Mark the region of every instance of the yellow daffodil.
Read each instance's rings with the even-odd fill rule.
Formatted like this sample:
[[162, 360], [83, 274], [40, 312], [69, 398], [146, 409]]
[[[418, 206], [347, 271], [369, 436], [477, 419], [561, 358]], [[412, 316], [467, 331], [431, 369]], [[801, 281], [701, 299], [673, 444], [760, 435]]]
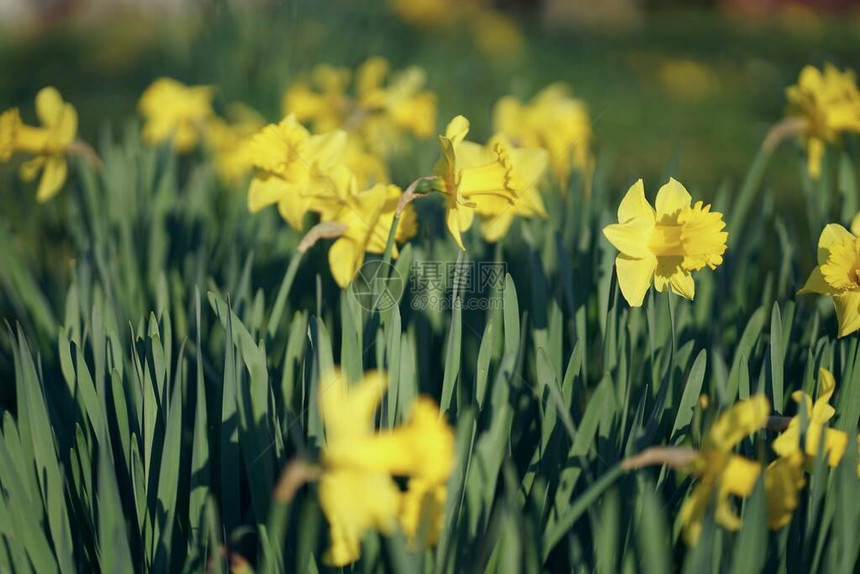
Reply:
[[361, 138], [366, 149], [381, 157], [388, 157], [402, 148], [403, 135], [408, 132], [420, 138], [431, 137], [436, 128], [436, 96], [425, 89], [426, 75], [423, 69], [413, 66], [396, 73], [390, 73], [390, 66], [384, 58], [374, 57], [361, 64], [355, 75], [354, 90], [350, 90], [351, 72], [347, 69], [321, 65], [314, 69], [310, 81], [301, 80], [290, 87], [284, 98], [284, 113], [294, 113], [300, 122], [309, 122], [316, 134], [335, 129], [343, 129]]
[[[470, 228], [476, 214], [492, 217], [511, 209], [522, 195], [536, 184], [541, 174], [543, 162], [541, 154], [525, 150], [513, 151], [500, 139], [490, 143], [489, 148], [464, 140], [469, 130], [469, 121], [464, 116], [457, 116], [448, 124], [445, 135], [440, 137], [442, 155], [436, 167], [436, 188], [447, 196], [446, 226], [460, 249], [466, 250], [460, 234]], [[526, 198], [527, 205], [534, 207], [533, 198]]]
[[688, 299], [694, 299], [695, 289], [692, 272], [707, 267], [714, 269], [722, 263], [728, 235], [720, 213], [711, 211], [711, 206], [698, 202], [691, 206], [691, 197], [682, 184], [672, 178], [660, 188], [653, 208], [646, 199], [641, 178], [631, 186], [618, 208], [618, 223], [607, 226], [603, 231], [604, 235], [620, 253], [616, 258], [616, 269], [620, 290], [631, 307], [640, 307], [652, 282], [659, 293], [667, 289]]
[[142, 137], [149, 144], [158, 144], [170, 141], [177, 153], [186, 153], [192, 150], [197, 144], [208, 120], [212, 114], [212, 101], [215, 91], [209, 86], [187, 86], [176, 80], [169, 78], [159, 78], [144, 91], [139, 102], [139, 109], [145, 120]]
[[501, 61], [518, 56], [523, 50], [525, 43], [525, 39], [516, 21], [509, 16], [499, 11], [487, 9], [480, 11], [469, 19], [473, 32], [476, 46], [486, 56], [494, 60]]
[[666, 59], [660, 65], [656, 73], [656, 79], [663, 91], [673, 99], [688, 102], [698, 102], [711, 97], [718, 91], [720, 86], [719, 78], [713, 67], [703, 62], [687, 59]]
[[309, 78], [296, 81], [285, 93], [282, 104], [284, 116], [293, 114], [299, 122], [311, 125], [316, 133], [320, 133], [342, 128], [344, 120], [354, 107], [349, 98], [347, 92], [352, 74], [349, 69], [336, 67], [325, 64], [321, 64], [312, 71]]
[[681, 508], [680, 518], [688, 544], [695, 544], [701, 532], [702, 521], [712, 500], [715, 499], [715, 521], [728, 530], [737, 530], [740, 525], [740, 519], [731, 507], [730, 496], [746, 497], [750, 495], [761, 470], [758, 463], [734, 454], [733, 449], [743, 438], [762, 428], [766, 424], [770, 409], [767, 399], [760, 395], [738, 403], [722, 413], [712, 425], [698, 454], [689, 466], [690, 472], [698, 477], [698, 481]]
[[[334, 243], [329, 251], [329, 261], [333, 276], [340, 287], [345, 288], [353, 278], [364, 261], [365, 253], [381, 254], [385, 252], [386, 245], [395, 214], [396, 206], [402, 194], [400, 188], [394, 185], [377, 184], [368, 190], [352, 194], [338, 212], [333, 216], [333, 220], [346, 225], [346, 230]], [[414, 210], [408, 205], [402, 214], [395, 236], [395, 241], [403, 242], [414, 236], [417, 231], [417, 222]], [[396, 258], [398, 254], [396, 243], [392, 249], [392, 257]]]
[[71, 104], [64, 102], [59, 92], [54, 87], [46, 87], [38, 92], [35, 102], [36, 113], [42, 127], [34, 127], [23, 124], [17, 109], [6, 110], [0, 116], [0, 161], [7, 161], [15, 152], [23, 152], [35, 156], [21, 165], [20, 176], [26, 181], [32, 181], [41, 173], [41, 178], [37, 192], [37, 201], [44, 202], [52, 198], [62, 189], [67, 177], [68, 168], [66, 153], [75, 140], [78, 120], [76, 110]]
[[229, 122], [215, 116], [208, 121], [205, 132], [207, 145], [213, 156], [216, 171], [223, 180], [230, 183], [236, 183], [242, 180], [253, 167], [253, 158], [250, 152], [249, 146], [252, 136], [259, 132], [265, 124], [261, 116], [251, 109], [241, 104], [233, 104], [228, 111]]
[[270, 205], [277, 204], [280, 214], [294, 229], [303, 230], [304, 217], [310, 212], [319, 213], [324, 220], [329, 220], [341, 209], [349, 192], [349, 187], [339, 185], [338, 181], [345, 179], [343, 172], [349, 170], [341, 164], [347, 141], [347, 134], [341, 130], [313, 136], [291, 114], [277, 124], [270, 124], [254, 135], [248, 145], [256, 172], [249, 189], [248, 204], [251, 212], [257, 212]]
[[[359, 559], [361, 538], [371, 529], [390, 534], [399, 524], [414, 541], [414, 523], [428, 523], [431, 527], [427, 536], [437, 535], [441, 518], [439, 507], [429, 506], [415, 511], [416, 480], [444, 502], [444, 485], [453, 470], [454, 460], [454, 438], [452, 429], [440, 418], [438, 408], [431, 399], [418, 398], [405, 425], [387, 431], [375, 432], [373, 422], [375, 412], [386, 390], [387, 381], [383, 375], [374, 372], [366, 374], [360, 383], [350, 386], [334, 371], [321, 380], [319, 401], [325, 427], [326, 441], [322, 454], [323, 472], [319, 487], [320, 502], [330, 526], [330, 547], [325, 556], [326, 562], [333, 566], [343, 566]], [[393, 477], [409, 477], [409, 487], [404, 496]]]
[[365, 189], [379, 183], [389, 183], [390, 179], [387, 164], [380, 156], [367, 149], [363, 139], [350, 133], [342, 161], [356, 177], [356, 182], [359, 189]]
[[781, 529], [789, 523], [794, 511], [798, 505], [798, 493], [805, 486], [806, 482], [802, 467], [802, 457], [790, 456], [777, 458], [765, 468], [764, 482], [766, 501], [767, 526], [774, 530]]
[[482, 236], [489, 242], [496, 242], [507, 233], [515, 217], [548, 217], [543, 201], [538, 190], [538, 185], [546, 172], [549, 159], [546, 151], [538, 148], [515, 148], [504, 135], [496, 134], [482, 150], [485, 162], [489, 163], [494, 160], [494, 150], [498, 148], [507, 150], [515, 170], [514, 175], [523, 180], [514, 185], [518, 195], [513, 203], [477, 201], [475, 213], [480, 216]]
[[834, 376], [826, 369], [820, 368], [819, 376], [818, 399], [813, 402], [810, 396], [801, 391], [796, 391], [791, 395], [795, 402], [803, 405], [807, 419], [807, 426], [802, 433], [802, 416], [798, 415], [792, 418], [787, 429], [773, 441], [773, 450], [782, 457], [787, 457], [801, 453], [813, 460], [821, 448], [830, 466], [835, 466], [841, 461], [848, 443], [848, 435], [841, 431], [827, 427], [827, 423], [835, 414], [835, 409], [829, 403], [835, 391], [836, 384]]
[[524, 103], [513, 97], [505, 97], [498, 101], [494, 109], [494, 128], [508, 137], [519, 147], [542, 147], [548, 151], [553, 172], [563, 191], [567, 190], [571, 168], [579, 170], [588, 178], [593, 167], [593, 158], [591, 152], [592, 135], [591, 121], [585, 104], [580, 100], [572, 98], [567, 87], [559, 82], [545, 88], [528, 103]]
[[818, 265], [813, 270], [799, 294], [820, 294], [832, 297], [838, 319], [838, 336], [843, 337], [860, 329], [860, 254], [860, 239], [839, 224], [827, 224], [821, 234], [818, 242], [817, 259]]
[[860, 96], [854, 72], [850, 70], [841, 72], [831, 64], [825, 64], [823, 71], [811, 66], [806, 66], [801, 72], [797, 84], [788, 88], [786, 92], [789, 106], [788, 115], [805, 121], [804, 140], [808, 158], [808, 171], [811, 178], [816, 179], [820, 176], [822, 159], [824, 155], [826, 144], [839, 144], [843, 133], [860, 133]]

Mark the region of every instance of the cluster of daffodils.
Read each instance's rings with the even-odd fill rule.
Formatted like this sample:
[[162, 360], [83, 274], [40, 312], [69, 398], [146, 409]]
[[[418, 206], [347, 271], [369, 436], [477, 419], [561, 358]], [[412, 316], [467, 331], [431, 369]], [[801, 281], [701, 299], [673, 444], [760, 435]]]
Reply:
[[38, 201], [43, 202], [50, 200], [60, 192], [67, 178], [68, 169], [67, 156], [73, 153], [77, 132], [78, 117], [74, 107], [63, 100], [59, 92], [54, 87], [46, 87], [39, 91], [35, 100], [36, 115], [41, 125], [37, 127], [24, 124], [18, 108], [13, 108], [0, 113], [0, 162], [6, 162], [16, 154], [24, 154], [31, 157], [20, 166], [20, 177], [26, 181], [33, 181], [41, 174], [36, 195]]
[[[349, 385], [337, 371], [321, 379], [319, 401], [326, 434], [322, 455], [322, 473], [319, 483], [320, 504], [330, 526], [330, 546], [324, 558], [330, 566], [344, 566], [359, 559], [361, 538], [371, 530], [391, 535], [398, 528], [404, 532], [414, 548], [435, 543], [444, 525], [444, 511], [448, 481], [455, 464], [453, 429], [440, 417], [439, 409], [432, 399], [421, 397], [414, 402], [408, 420], [402, 425], [388, 430], [376, 431], [374, 421], [377, 408], [386, 391], [387, 379], [377, 372], [366, 373], [361, 382]], [[395, 478], [405, 480], [405, 489], [401, 489]]]
[[426, 72], [415, 65], [392, 73], [389, 62], [381, 57], [372, 57], [362, 64], [353, 75], [350, 69], [319, 64], [308, 76], [293, 83], [285, 93], [282, 106], [284, 115], [293, 114], [299, 122], [310, 126], [314, 133], [323, 133], [338, 129], [348, 132], [350, 137], [347, 159], [355, 173], [374, 176], [361, 179], [360, 185], [387, 182], [387, 173], [383, 167], [385, 161], [405, 148], [408, 134], [423, 139], [431, 138], [436, 129], [436, 96], [426, 88]]
[[238, 103], [228, 106], [226, 117], [222, 118], [215, 113], [213, 108], [214, 90], [211, 86], [189, 86], [170, 78], [159, 78], [146, 89], [139, 100], [138, 108], [144, 119], [142, 137], [145, 142], [151, 145], [169, 144], [177, 153], [188, 154], [203, 143], [212, 155], [217, 173], [225, 182], [236, 183], [242, 181], [252, 169], [251, 156], [248, 149], [249, 139], [265, 125], [262, 117], [252, 109]]
[[802, 135], [808, 158], [808, 171], [811, 178], [818, 179], [821, 173], [822, 161], [827, 144], [840, 145], [844, 133], [860, 133], [860, 93], [853, 71], [848, 70], [841, 72], [831, 64], [826, 64], [823, 71], [811, 66], [805, 67], [800, 74], [798, 83], [786, 89], [789, 106], [788, 117], [797, 121], [797, 129]]
[[594, 162], [591, 150], [593, 136], [590, 118], [586, 104], [581, 100], [571, 97], [568, 87], [563, 84], [555, 83], [543, 89], [526, 103], [511, 96], [504, 97], [496, 103], [493, 114], [494, 126], [496, 131], [506, 136], [518, 146], [545, 149], [549, 155], [552, 172], [562, 191], [567, 192], [571, 171], [578, 170], [589, 184]]
[[766, 466], [735, 453], [735, 448], [745, 438], [769, 426], [770, 407], [766, 396], [758, 395], [733, 405], [715, 420], [698, 450], [685, 447], [655, 447], [625, 461], [624, 468], [631, 469], [656, 464], [669, 466], [694, 476], [697, 482], [681, 507], [680, 518], [686, 543], [694, 545], [700, 536], [704, 519], [712, 511], [715, 523], [728, 530], [738, 530], [742, 522], [733, 507], [732, 498], [745, 498], [751, 495], [759, 478], [763, 480], [766, 498], [767, 525], [775, 531], [789, 524], [798, 503], [799, 494], [806, 484], [805, 472], [820, 453], [831, 467], [839, 466], [850, 439], [846, 433], [826, 426], [836, 412], [829, 402], [835, 390], [835, 379], [829, 371], [822, 368], [819, 375], [818, 397], [816, 401], [801, 391], [791, 394], [802, 410], [784, 425], [784, 431], [771, 444], [777, 456]]

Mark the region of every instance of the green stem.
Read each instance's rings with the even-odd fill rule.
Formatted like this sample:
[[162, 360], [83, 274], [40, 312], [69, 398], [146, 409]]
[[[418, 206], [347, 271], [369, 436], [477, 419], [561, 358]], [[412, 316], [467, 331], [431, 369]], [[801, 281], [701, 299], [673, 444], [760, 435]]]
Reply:
[[304, 251], [296, 251], [293, 256], [288, 267], [281, 285], [271, 314], [267, 326], [267, 332], [269, 339], [273, 338], [281, 321], [288, 294], [295, 277], [300, 262], [304, 254]]
[[562, 517], [554, 524], [546, 535], [542, 556], [545, 563], [549, 555], [558, 542], [563, 538], [587, 509], [593, 505], [596, 501], [624, 472], [620, 464], [616, 464], [591, 486], [576, 500]]

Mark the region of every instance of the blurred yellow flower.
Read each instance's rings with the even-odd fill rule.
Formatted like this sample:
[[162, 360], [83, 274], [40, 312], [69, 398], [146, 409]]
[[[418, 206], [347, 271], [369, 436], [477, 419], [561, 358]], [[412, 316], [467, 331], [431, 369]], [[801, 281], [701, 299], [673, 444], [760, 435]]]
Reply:
[[196, 147], [207, 121], [212, 114], [212, 101], [215, 91], [209, 86], [187, 86], [176, 80], [169, 78], [158, 78], [143, 93], [139, 102], [139, 109], [145, 120], [142, 137], [147, 144], [158, 144], [170, 141], [177, 153], [187, 153]]
[[358, 189], [365, 189], [379, 183], [389, 183], [390, 179], [387, 164], [381, 157], [366, 148], [364, 140], [354, 134], [350, 134], [346, 145], [343, 162], [355, 176]]
[[[383, 374], [368, 372], [360, 383], [349, 386], [336, 371], [321, 379], [319, 400], [326, 434], [326, 442], [322, 454], [324, 470], [319, 489], [320, 502], [330, 526], [331, 545], [324, 559], [332, 566], [343, 566], [360, 558], [360, 540], [371, 529], [390, 534], [399, 522], [411, 540], [415, 542], [415, 523], [431, 525], [427, 538], [437, 536], [442, 518], [440, 506], [416, 505], [417, 493], [431, 492], [433, 501], [444, 503], [444, 489], [454, 465], [454, 434], [449, 425], [440, 418], [438, 408], [432, 400], [423, 397], [416, 400], [406, 424], [388, 431], [374, 432], [373, 417], [388, 384]], [[407, 493], [401, 492], [393, 477], [408, 477]]]
[[838, 336], [843, 337], [860, 329], [860, 254], [860, 239], [839, 224], [828, 224], [821, 233], [818, 244], [817, 257], [818, 266], [814, 268], [799, 294], [820, 294], [832, 297], [838, 319]]
[[48, 201], [60, 191], [66, 180], [68, 169], [66, 154], [76, 137], [78, 120], [76, 110], [71, 104], [64, 102], [59, 92], [54, 87], [45, 87], [37, 93], [35, 101], [36, 113], [42, 127], [34, 127], [23, 124], [18, 109], [9, 109], [0, 114], [0, 161], [7, 161], [16, 152], [23, 152], [35, 156], [21, 165], [20, 174], [25, 181], [32, 181], [42, 172], [36, 196], [39, 202]]
[[324, 134], [312, 135], [290, 114], [278, 124], [270, 124], [253, 136], [248, 146], [256, 172], [249, 187], [248, 204], [251, 212], [257, 212], [270, 205], [277, 204], [280, 214], [294, 229], [302, 230], [305, 217], [309, 211], [319, 213], [323, 220], [330, 220], [343, 206], [350, 187], [339, 185], [339, 181], [348, 179], [348, 169], [341, 163], [347, 141], [347, 134], [342, 131], [334, 131]]
[[593, 136], [590, 118], [585, 103], [571, 97], [565, 84], [555, 83], [545, 88], [525, 104], [513, 97], [504, 97], [497, 102], [494, 109], [494, 128], [508, 137], [517, 145], [523, 147], [542, 147], [548, 151], [553, 172], [563, 192], [567, 191], [570, 174], [572, 167], [582, 172], [587, 182], [593, 167], [593, 157], [590, 150]]
[[492, 138], [483, 149], [484, 161], [488, 163], [494, 161], [494, 151], [498, 148], [508, 150], [512, 164], [515, 170], [514, 176], [520, 179], [522, 183], [513, 185], [518, 194], [513, 203], [494, 201], [477, 201], [475, 212], [481, 218], [481, 233], [485, 240], [492, 243], [497, 241], [506, 235], [516, 216], [548, 218], [548, 215], [538, 189], [538, 184], [543, 178], [547, 169], [549, 159], [546, 151], [539, 148], [515, 148], [504, 135], [498, 134]]
[[658, 83], [665, 93], [677, 100], [691, 102], [698, 102], [714, 95], [719, 89], [719, 78], [712, 67], [704, 63], [686, 59], [666, 59], [658, 68], [656, 76]]
[[508, 58], [515, 57], [521, 53], [525, 45], [525, 40], [522, 32], [514, 19], [501, 12], [493, 10], [482, 10], [468, 19], [472, 25], [476, 44], [479, 50], [486, 56], [492, 59], [502, 61]]
[[[334, 243], [329, 250], [329, 261], [333, 276], [341, 288], [346, 288], [364, 261], [365, 253], [381, 254], [385, 252], [386, 245], [393, 221], [397, 204], [402, 194], [400, 188], [394, 185], [377, 184], [368, 190], [352, 194], [338, 212], [333, 216], [333, 220], [346, 225], [347, 229]], [[396, 242], [403, 242], [417, 234], [417, 220], [413, 208], [409, 204], [402, 214], [395, 236]], [[392, 246], [392, 257], [396, 258], [398, 254], [396, 243]]]
[[258, 113], [242, 104], [237, 103], [230, 106], [228, 113], [228, 121], [216, 116], [208, 120], [205, 132], [207, 146], [213, 157], [216, 171], [223, 180], [230, 183], [240, 182], [253, 167], [253, 160], [249, 147], [252, 136], [261, 130], [265, 123]]
[[679, 516], [684, 529], [684, 537], [689, 545], [695, 544], [701, 532], [702, 522], [712, 501], [716, 504], [715, 519], [718, 524], [729, 530], [737, 530], [740, 526], [740, 519], [732, 508], [730, 496], [746, 497], [750, 495], [761, 470], [760, 464], [732, 453], [735, 446], [745, 437], [761, 429], [767, 421], [770, 411], [768, 400], [761, 394], [734, 405], [719, 416], [710, 428], [696, 457], [689, 466], [689, 471], [699, 479], [682, 506]]
[[804, 409], [806, 420], [805, 431], [802, 427], [802, 416], [799, 414], [792, 418], [787, 429], [773, 441], [773, 450], [782, 457], [788, 457], [803, 453], [808, 459], [814, 459], [818, 454], [820, 448], [826, 456], [828, 465], [837, 466], [844, 454], [848, 443], [848, 435], [844, 432], [827, 427], [827, 423], [835, 414], [835, 409], [829, 403], [835, 391], [836, 383], [833, 374], [826, 369], [820, 367], [819, 376], [818, 399], [813, 402], [810, 396], [801, 391], [792, 392], [792, 398]]
[[764, 484], [766, 499], [766, 510], [768, 527], [774, 530], [781, 529], [789, 523], [798, 503], [798, 492], [805, 486], [806, 482], [803, 472], [801, 460], [794, 456], [778, 458], [769, 464], [765, 471]]
[[426, 73], [421, 68], [414, 66], [390, 74], [390, 66], [383, 57], [371, 57], [356, 70], [353, 94], [349, 89], [352, 75], [348, 69], [321, 65], [313, 70], [310, 81], [300, 80], [288, 89], [283, 99], [284, 113], [294, 113], [299, 121], [310, 123], [316, 133], [337, 129], [343, 129], [363, 139], [364, 147], [382, 157], [389, 157], [401, 147], [403, 134], [410, 133], [422, 139], [432, 136], [436, 129], [436, 96], [425, 89]]
[[315, 66], [308, 79], [302, 79], [292, 84], [285, 94], [282, 103], [282, 110], [285, 115], [293, 114], [299, 122], [311, 125], [316, 133], [326, 132], [342, 127], [344, 121], [354, 106], [347, 94], [351, 76], [350, 69], [336, 67], [326, 64]]
[[645, 198], [643, 180], [639, 180], [631, 186], [618, 208], [618, 223], [604, 227], [603, 234], [620, 253], [616, 258], [616, 269], [620, 290], [631, 307], [640, 307], [652, 282], [659, 293], [667, 289], [688, 299], [694, 299], [695, 287], [691, 272], [707, 266], [713, 270], [722, 263], [728, 236], [720, 213], [711, 211], [711, 206], [698, 202], [691, 206], [691, 197], [682, 184], [671, 178], [669, 182], [661, 187], [656, 198], [656, 211]]
[[805, 120], [804, 140], [808, 157], [808, 171], [811, 178], [816, 179], [820, 176], [822, 159], [824, 155], [826, 144], [839, 144], [843, 133], [860, 133], [860, 91], [857, 86], [855, 74], [850, 70], [840, 72], [834, 65], [827, 63], [822, 71], [812, 66], [807, 66], [801, 71], [798, 83], [787, 88], [788, 116]]
[[[456, 116], [447, 126], [445, 135], [440, 137], [442, 156], [437, 164], [435, 188], [447, 196], [446, 226], [460, 249], [466, 250], [460, 235], [472, 226], [475, 214], [499, 214], [512, 207], [519, 197], [531, 186], [536, 183], [537, 174], [532, 173], [538, 162], [528, 161], [522, 174], [515, 165], [516, 159], [501, 141], [497, 141], [488, 149], [478, 144], [464, 140], [469, 130], [469, 122], [464, 116]], [[527, 180], [528, 175], [535, 175], [533, 179]]]

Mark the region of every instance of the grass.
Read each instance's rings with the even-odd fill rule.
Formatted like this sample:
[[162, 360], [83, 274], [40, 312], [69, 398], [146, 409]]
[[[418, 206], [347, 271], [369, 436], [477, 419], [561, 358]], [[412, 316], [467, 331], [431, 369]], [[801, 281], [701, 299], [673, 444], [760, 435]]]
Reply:
[[[511, 89], [527, 94], [547, 79], [569, 79], [605, 117], [595, 127], [601, 143], [591, 194], [576, 180], [565, 198], [548, 186], [549, 221], [520, 220], [499, 245], [485, 245], [473, 230], [463, 256], [446, 235], [437, 201], [417, 201], [421, 230], [396, 263], [408, 284], [416, 261], [500, 261], [508, 265], [504, 285], [485, 293], [459, 292], [462, 301], [482, 297], [501, 302], [489, 310], [412, 308], [420, 293], [407, 292], [393, 308], [371, 314], [331, 281], [323, 242], [302, 257], [283, 307], [277, 295], [300, 238], [272, 212], [248, 217], [243, 193], [220, 184], [205, 157], [178, 158], [166, 148], [146, 148], [140, 142], [138, 122], [128, 120], [139, 88], [164, 71], [220, 85], [225, 101], [241, 98], [276, 116], [278, 94], [301, 56], [256, 20], [236, 18], [201, 26], [190, 45], [204, 52], [158, 47], [127, 64], [134, 81], [98, 93], [85, 81], [41, 76], [39, 65], [27, 80], [5, 76], [11, 98], [31, 98], [34, 85], [55, 81], [80, 112], [106, 166], [100, 172], [76, 161], [63, 196], [41, 207], [7, 169], [0, 192], [0, 311], [9, 333], [0, 342], [0, 571], [242, 571], [322, 571], [327, 528], [311, 483], [289, 500], [276, 494], [289, 460], [316, 460], [324, 436], [316, 403], [320, 374], [337, 363], [353, 378], [372, 367], [386, 370], [391, 383], [378, 420], [381, 429], [401, 422], [418, 393], [433, 395], [456, 430], [458, 464], [450, 483], [443, 536], [436, 547], [412, 549], [400, 535], [366, 537], [361, 561], [348, 571], [434, 572], [647, 571], [857, 571], [860, 513], [855, 437], [841, 466], [814, 465], [790, 525], [775, 533], [766, 529], [763, 485], [737, 504], [744, 521], [738, 533], [719, 528], [709, 514], [699, 543], [690, 549], [680, 538], [679, 510], [694, 481], [659, 468], [624, 473], [619, 462], [651, 445], [698, 445], [717, 413], [750, 394], [765, 393], [777, 413], [794, 414], [791, 391], [813, 390], [819, 365], [837, 375], [835, 427], [856, 434], [860, 412], [860, 357], [857, 334], [839, 340], [830, 300], [794, 295], [813, 265], [816, 236], [826, 222], [848, 222], [858, 208], [856, 142], [829, 152], [823, 179], [814, 183], [803, 176], [804, 159], [785, 146], [763, 171], [757, 149], [766, 124], [779, 117], [782, 101], [779, 89], [737, 106], [730, 95], [711, 108], [714, 123], [731, 117], [696, 160], [680, 155], [633, 119], [682, 127], [700, 108], [664, 102], [643, 86], [641, 107], [630, 105], [627, 62], [609, 72], [605, 99], [600, 89], [604, 64], [638, 49], [638, 37], [573, 39], [551, 48], [554, 40], [535, 36], [530, 55], [541, 65], [494, 69], [472, 54], [453, 66], [454, 45], [418, 37], [388, 20], [368, 44], [348, 41], [365, 33], [354, 20], [343, 42], [329, 47], [312, 25], [294, 27], [320, 55], [351, 64], [376, 51], [428, 66], [444, 119], [461, 110], [475, 119], [479, 134], [489, 129], [488, 105]], [[730, 248], [717, 271], [698, 273], [695, 301], [650, 292], [642, 309], [630, 309], [621, 297], [612, 269], [615, 253], [600, 232], [613, 218], [622, 192], [642, 173], [650, 194], [669, 175], [702, 183], [692, 195], [710, 197], [729, 222]], [[753, 37], [748, 43], [779, 55], [782, 87], [808, 55], [789, 40], [772, 44]], [[431, 142], [393, 168], [401, 186], [430, 171], [438, 153]], [[741, 444], [740, 454], [767, 463], [774, 434], [763, 430]], [[691, 45], [683, 32], [654, 34], [644, 31], [659, 53]], [[719, 37], [742, 33], [696, 20], [675, 25]], [[113, 129], [98, 131], [100, 106], [116, 95]], [[587, 65], [569, 66], [566, 46], [578, 47]], [[259, 54], [294, 63], [293, 69], [272, 65]], [[825, 40], [837, 50], [842, 40], [837, 27]], [[9, 47], [2, 61], [19, 61], [23, 53]], [[438, 291], [454, 299], [449, 282]]]

